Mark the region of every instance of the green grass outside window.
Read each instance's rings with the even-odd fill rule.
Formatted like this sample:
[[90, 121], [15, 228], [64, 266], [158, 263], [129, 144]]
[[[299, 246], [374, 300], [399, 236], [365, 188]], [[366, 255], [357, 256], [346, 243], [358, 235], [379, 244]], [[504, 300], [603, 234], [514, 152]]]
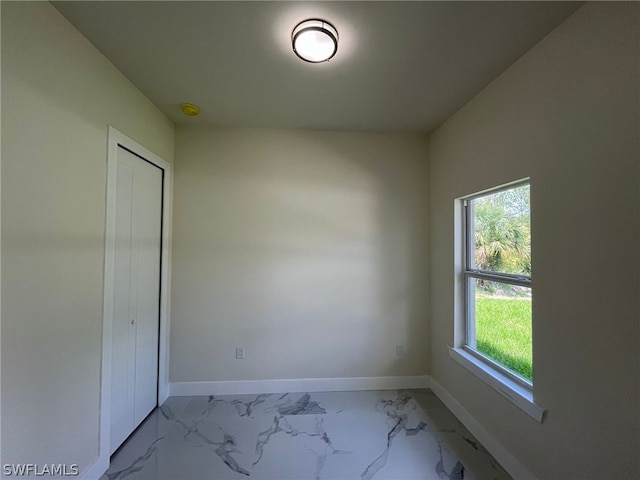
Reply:
[[476, 330], [477, 350], [528, 380], [532, 382], [532, 345], [531, 298], [503, 298], [479, 295], [476, 298]]

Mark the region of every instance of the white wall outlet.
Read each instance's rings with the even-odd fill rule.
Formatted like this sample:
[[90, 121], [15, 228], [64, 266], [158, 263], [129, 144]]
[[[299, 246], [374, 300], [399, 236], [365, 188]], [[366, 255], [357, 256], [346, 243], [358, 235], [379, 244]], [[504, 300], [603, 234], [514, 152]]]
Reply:
[[397, 356], [403, 356], [406, 354], [406, 350], [404, 345], [396, 345], [395, 350], [396, 357]]
[[244, 359], [245, 354], [244, 347], [236, 347], [236, 359]]

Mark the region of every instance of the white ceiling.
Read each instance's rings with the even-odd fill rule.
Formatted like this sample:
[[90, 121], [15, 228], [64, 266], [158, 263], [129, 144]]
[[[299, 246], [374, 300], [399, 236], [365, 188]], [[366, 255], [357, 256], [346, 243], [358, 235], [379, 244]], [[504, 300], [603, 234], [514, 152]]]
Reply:
[[[582, 2], [364, 2], [209, 2], [65, 1], [52, 4], [174, 122], [231, 126], [387, 132], [428, 132], [445, 120], [577, 9]], [[338, 29], [340, 40], [337, 54], [329, 63], [311, 64], [300, 61], [291, 50], [290, 35], [294, 25], [306, 18], [325, 18]], [[199, 105], [203, 111], [198, 118], [185, 117], [178, 106], [185, 101]]]

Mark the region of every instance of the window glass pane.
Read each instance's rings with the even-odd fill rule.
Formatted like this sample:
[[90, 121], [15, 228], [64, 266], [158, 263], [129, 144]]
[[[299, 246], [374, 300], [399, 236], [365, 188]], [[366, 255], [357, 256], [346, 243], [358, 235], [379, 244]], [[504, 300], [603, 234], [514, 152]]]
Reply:
[[470, 268], [481, 270], [531, 276], [531, 248], [529, 194], [529, 184], [518, 187], [483, 196], [470, 201], [472, 215], [470, 229], [473, 235], [469, 240], [472, 244], [473, 252], [470, 252]]
[[527, 380], [532, 381], [532, 331], [531, 288], [473, 278], [469, 278], [469, 320], [468, 345], [474, 349]]

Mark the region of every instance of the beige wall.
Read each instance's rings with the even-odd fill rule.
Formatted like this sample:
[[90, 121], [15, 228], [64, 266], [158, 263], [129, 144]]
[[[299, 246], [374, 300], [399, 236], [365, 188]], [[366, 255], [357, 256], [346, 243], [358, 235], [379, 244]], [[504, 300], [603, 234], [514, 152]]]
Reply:
[[[431, 373], [476, 419], [540, 479], [569, 479], [638, 478], [639, 330], [638, 314], [639, 176], [640, 4], [609, 2], [587, 4], [498, 78], [430, 137], [432, 290], [431, 330], [432, 356]], [[452, 360], [446, 347], [453, 344], [454, 326], [453, 212], [455, 198], [527, 176], [531, 178], [533, 265], [534, 376], [536, 401], [549, 410], [544, 424], [538, 424]]]
[[[172, 281], [171, 360], [171, 382], [404, 375], [428, 374], [427, 312], [428, 308], [428, 185], [425, 138], [414, 136], [263, 130], [232, 130], [177, 128], [176, 139]], [[394, 356], [397, 343], [407, 345], [408, 353], [403, 357]], [[246, 348], [246, 359], [235, 360], [235, 346]]]
[[168, 161], [173, 161], [173, 125], [48, 3], [2, 2], [2, 377], [2, 463], [78, 463], [81, 471], [97, 460], [98, 440], [106, 181], [107, 124], [112, 125]]

